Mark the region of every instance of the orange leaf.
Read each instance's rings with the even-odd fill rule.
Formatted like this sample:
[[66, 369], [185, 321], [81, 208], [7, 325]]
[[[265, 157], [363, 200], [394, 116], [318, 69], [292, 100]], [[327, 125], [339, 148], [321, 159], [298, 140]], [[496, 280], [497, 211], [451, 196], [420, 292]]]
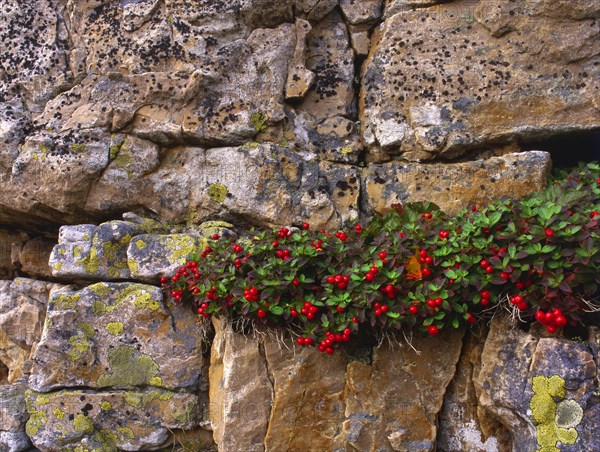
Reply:
[[422, 279], [421, 266], [418, 259], [416, 255], [411, 257], [405, 266], [406, 274], [406, 280], [418, 280]]

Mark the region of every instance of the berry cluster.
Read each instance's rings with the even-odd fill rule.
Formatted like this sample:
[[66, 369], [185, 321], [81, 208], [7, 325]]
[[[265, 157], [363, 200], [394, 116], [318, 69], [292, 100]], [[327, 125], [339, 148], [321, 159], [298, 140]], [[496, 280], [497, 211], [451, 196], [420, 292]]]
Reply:
[[473, 206], [450, 218], [432, 204], [418, 203], [396, 206], [396, 211], [375, 219], [365, 227], [358, 224], [331, 234], [323, 230], [313, 231], [308, 223], [299, 223], [297, 228], [281, 228], [273, 233], [251, 230], [247, 237], [235, 241], [214, 233], [207, 247], [194, 256], [171, 277], [160, 280], [171, 301], [190, 304], [203, 319], [218, 315], [247, 318], [259, 324], [288, 328], [296, 337], [297, 345], [315, 347], [323, 353], [331, 354], [360, 331], [415, 329], [433, 336], [448, 328], [459, 328], [494, 312], [500, 305], [518, 314], [518, 319], [536, 319], [552, 335], [567, 326], [585, 322], [587, 312], [600, 309], [596, 302], [600, 278], [600, 165], [591, 164], [555, 179], [545, 191], [520, 201], [500, 200], [485, 207]]

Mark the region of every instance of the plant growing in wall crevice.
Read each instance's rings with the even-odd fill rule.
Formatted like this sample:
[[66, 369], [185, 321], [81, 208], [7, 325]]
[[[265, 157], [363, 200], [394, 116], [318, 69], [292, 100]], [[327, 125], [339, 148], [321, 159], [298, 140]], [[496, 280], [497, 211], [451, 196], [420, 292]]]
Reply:
[[359, 225], [332, 233], [323, 230], [313, 231], [308, 223], [271, 232], [251, 230], [245, 239], [234, 241], [214, 235], [201, 255], [194, 256], [171, 277], [161, 281], [172, 302], [189, 304], [204, 318], [216, 315], [245, 319], [278, 328], [287, 328], [294, 334], [299, 345], [316, 347], [329, 355], [359, 331], [416, 329], [433, 336], [448, 328], [457, 328], [504, 308], [520, 319], [539, 321], [552, 335], [568, 325], [582, 324], [587, 313], [599, 310], [596, 298], [600, 281], [600, 165], [592, 163], [568, 172], [558, 172], [545, 190], [519, 201], [499, 199], [484, 207], [471, 206], [454, 216], [447, 216], [431, 203], [416, 203], [395, 206], [395, 210], [363, 227]]

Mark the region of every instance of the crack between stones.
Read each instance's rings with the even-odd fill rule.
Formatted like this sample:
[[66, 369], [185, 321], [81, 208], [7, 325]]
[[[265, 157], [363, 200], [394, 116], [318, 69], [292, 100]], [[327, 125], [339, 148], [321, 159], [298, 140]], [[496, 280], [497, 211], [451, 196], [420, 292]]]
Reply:
[[268, 358], [267, 360], [264, 344], [261, 340], [258, 344], [258, 351], [265, 364], [265, 368], [267, 373], [267, 377], [270, 383], [271, 387], [271, 392], [272, 396], [271, 400], [269, 413], [267, 419], [267, 424], [264, 438], [262, 443], [265, 451], [267, 449], [266, 442], [267, 436], [271, 422], [273, 413], [273, 409], [275, 394], [275, 389], [274, 378], [272, 372], [270, 368]]

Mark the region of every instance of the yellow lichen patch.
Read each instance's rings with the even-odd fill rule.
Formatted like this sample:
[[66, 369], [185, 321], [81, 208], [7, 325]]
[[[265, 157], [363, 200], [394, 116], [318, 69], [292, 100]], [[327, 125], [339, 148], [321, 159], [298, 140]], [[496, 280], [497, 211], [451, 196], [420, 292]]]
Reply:
[[78, 245], [73, 248], [73, 257], [79, 259], [83, 253], [84, 252], [84, 248], [82, 246]]
[[134, 438], [134, 434], [131, 428], [127, 427], [118, 427], [117, 430], [118, 435], [125, 439], [130, 440]]
[[50, 398], [46, 396], [42, 395], [39, 395], [35, 400], [35, 405], [44, 405], [49, 403], [50, 402]]
[[115, 308], [111, 306], [110, 307], [108, 306], [104, 303], [100, 301], [94, 301], [92, 308], [94, 314], [97, 315], [102, 315], [106, 313], [106, 312], [110, 312]]
[[70, 146], [71, 150], [75, 153], [81, 153], [85, 151], [86, 149], [86, 145], [81, 143], [76, 143], [78, 144], [73, 144]]
[[104, 400], [101, 404], [101, 410], [106, 411], [110, 410], [112, 407], [110, 403], [111, 402], [105, 401]]
[[90, 254], [75, 262], [75, 265], [79, 266], [83, 268], [87, 274], [96, 274], [100, 266], [100, 260], [97, 254], [97, 249], [93, 246], [90, 251]]
[[[583, 415], [581, 408], [574, 400], [563, 401], [566, 395], [565, 380], [557, 375], [549, 377], [541, 376], [534, 377], [532, 381], [532, 387], [534, 394], [530, 402], [533, 420], [537, 427], [537, 441], [541, 452], [560, 452], [556, 445], [559, 441], [563, 444], [574, 444], [578, 438], [578, 434], [574, 427], [580, 422]], [[558, 405], [569, 401], [565, 407], [558, 410]], [[575, 409], [575, 404], [579, 409]]]
[[197, 253], [198, 249], [197, 244], [197, 239], [191, 236], [182, 234], [175, 234], [166, 236], [166, 240], [164, 246], [166, 253], [166, 258], [170, 264], [184, 265], [190, 255]]
[[225, 200], [228, 193], [227, 187], [220, 183], [214, 183], [209, 186], [208, 190], [208, 194], [211, 200], [215, 202], [221, 203]]
[[122, 322], [109, 322], [105, 328], [111, 335], [118, 336], [123, 333], [124, 326]]
[[152, 298], [151, 294], [140, 285], [132, 284], [124, 289], [118, 294], [115, 303], [115, 307], [126, 301], [133, 302], [134, 306], [140, 309], [147, 308], [154, 311], [158, 310], [161, 306], [159, 302]]
[[69, 295], [59, 293], [54, 296], [50, 299], [50, 303], [54, 306], [55, 309], [59, 310], [63, 310], [76, 309], [81, 295], [77, 293]]
[[78, 414], [73, 421], [74, 432], [89, 434], [94, 432], [94, 427], [92, 421], [86, 416], [82, 414]]
[[147, 247], [147, 245], [143, 240], [139, 239], [137, 240], [136, 240], [135, 244], [138, 249], [143, 249]]
[[111, 290], [107, 283], [101, 282], [99, 283], [93, 284], [87, 287], [91, 290], [98, 296], [103, 297], [110, 293]]
[[71, 336], [68, 340], [69, 346], [70, 344], [70, 349], [67, 353], [70, 359], [74, 361], [81, 358], [89, 349], [90, 345], [87, 339], [77, 336]]
[[160, 377], [152, 377], [154, 378], [150, 379], [149, 384], [155, 386], [162, 386], [162, 378]]
[[130, 392], [126, 393], [125, 398], [125, 402], [129, 405], [136, 408], [140, 409], [144, 409], [149, 403], [155, 401], [155, 400], [166, 401], [170, 400], [173, 397], [174, 393], [168, 391], [160, 390], [153, 390], [155, 391], [143, 392]]
[[57, 407], [53, 412], [53, 415], [59, 420], [63, 420], [65, 413], [65, 412], [61, 410], [61, 409]]
[[92, 325], [86, 322], [81, 322], [78, 324], [78, 328], [83, 332], [84, 338], [89, 339], [93, 338], [96, 332]]
[[53, 266], [53, 270], [57, 271], [57, 272], [61, 270], [63, 264], [62, 262], [58, 262]]
[[109, 352], [109, 357], [110, 373], [103, 374], [98, 379], [97, 383], [99, 387], [116, 386], [138, 386], [148, 384], [154, 377], [158, 376], [159, 367], [150, 356], [140, 354], [136, 349], [126, 346], [121, 346], [113, 348]]

